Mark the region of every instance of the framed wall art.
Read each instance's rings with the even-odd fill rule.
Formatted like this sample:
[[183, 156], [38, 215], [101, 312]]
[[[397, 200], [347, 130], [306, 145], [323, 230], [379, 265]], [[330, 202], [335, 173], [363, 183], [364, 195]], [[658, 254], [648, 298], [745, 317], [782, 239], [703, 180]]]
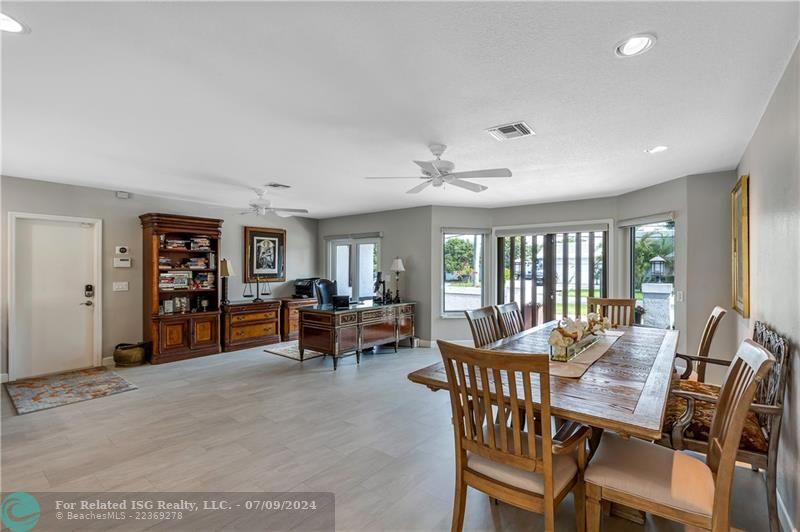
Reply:
[[266, 228], [248, 226], [244, 227], [244, 282], [253, 283], [257, 281], [264, 282], [283, 282], [286, 278], [286, 231], [282, 229]]
[[732, 308], [741, 314], [744, 318], [748, 318], [750, 313], [749, 260], [749, 198], [748, 193], [749, 175], [742, 175], [731, 193], [731, 236], [732, 280]]

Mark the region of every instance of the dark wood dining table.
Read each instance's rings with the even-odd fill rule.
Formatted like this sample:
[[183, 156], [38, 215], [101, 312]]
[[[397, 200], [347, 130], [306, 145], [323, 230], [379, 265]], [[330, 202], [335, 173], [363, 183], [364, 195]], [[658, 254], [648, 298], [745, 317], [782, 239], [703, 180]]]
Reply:
[[[678, 331], [633, 326], [618, 328], [625, 333], [579, 378], [550, 376], [550, 397], [552, 414], [566, 420], [576, 421], [602, 430], [610, 430], [621, 434], [655, 440], [661, 438], [661, 430], [673, 372], [673, 362], [677, 349]], [[533, 353], [550, 353], [547, 341], [550, 331], [557, 323], [553, 321], [521, 332], [488, 345], [485, 349], [506, 352]], [[408, 374], [408, 378], [413, 382], [424, 385], [434, 391], [447, 389], [447, 380], [442, 361]]]

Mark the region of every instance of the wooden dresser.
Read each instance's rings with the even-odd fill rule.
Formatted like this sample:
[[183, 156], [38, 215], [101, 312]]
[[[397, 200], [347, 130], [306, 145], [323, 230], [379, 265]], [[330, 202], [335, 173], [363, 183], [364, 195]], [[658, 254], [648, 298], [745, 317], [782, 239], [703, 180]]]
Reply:
[[266, 300], [262, 302], [243, 301], [233, 302], [223, 305], [222, 310], [223, 325], [222, 330], [222, 347], [225, 352], [237, 350], [280, 342], [280, 300]]
[[281, 335], [282, 341], [287, 341], [299, 339], [299, 333], [300, 329], [299, 322], [299, 309], [305, 307], [315, 306], [318, 300], [310, 298], [306, 299], [298, 298], [284, 298], [280, 300], [281, 304]]
[[392, 344], [396, 352], [400, 340], [408, 339], [412, 347], [415, 334], [415, 303], [409, 302], [382, 305], [355, 304], [343, 309], [334, 309], [332, 305], [316, 305], [299, 309], [301, 332], [299, 342], [299, 349], [302, 362], [305, 348], [332, 355], [334, 371], [337, 367], [338, 357], [356, 353], [357, 361], [360, 362], [360, 353], [365, 350], [380, 345]]

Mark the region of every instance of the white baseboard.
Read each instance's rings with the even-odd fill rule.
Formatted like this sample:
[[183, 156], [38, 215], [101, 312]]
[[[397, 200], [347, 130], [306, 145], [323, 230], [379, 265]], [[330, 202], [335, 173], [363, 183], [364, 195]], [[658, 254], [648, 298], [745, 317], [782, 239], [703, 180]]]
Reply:
[[114, 361], [113, 356], [102, 357], [102, 365], [106, 367], [113, 367], [114, 365]]
[[792, 521], [788, 511], [782, 499], [780, 491], [778, 491], [777, 496], [778, 515], [781, 527], [784, 532], [798, 532], [798, 529]]
[[0, 383], [4, 383], [8, 382], [8, 374], [6, 373], [1, 373], [0, 376]]
[[427, 340], [423, 339], [419, 338], [421, 339], [418, 339], [418, 346], [421, 347], [429, 348], [433, 346], [433, 342], [431, 340]]

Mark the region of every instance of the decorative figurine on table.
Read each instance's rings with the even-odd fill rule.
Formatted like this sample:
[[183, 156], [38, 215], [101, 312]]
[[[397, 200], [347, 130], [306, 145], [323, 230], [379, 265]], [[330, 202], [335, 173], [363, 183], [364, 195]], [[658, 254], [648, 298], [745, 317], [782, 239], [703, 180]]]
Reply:
[[385, 299], [381, 302], [384, 304], [388, 304], [392, 303], [393, 299], [392, 297], [392, 293], [390, 289], [387, 289], [384, 298]]
[[374, 294], [380, 294], [374, 298], [375, 302], [382, 304], [386, 303], [386, 282], [382, 278], [382, 272], [377, 272], [373, 290]]

